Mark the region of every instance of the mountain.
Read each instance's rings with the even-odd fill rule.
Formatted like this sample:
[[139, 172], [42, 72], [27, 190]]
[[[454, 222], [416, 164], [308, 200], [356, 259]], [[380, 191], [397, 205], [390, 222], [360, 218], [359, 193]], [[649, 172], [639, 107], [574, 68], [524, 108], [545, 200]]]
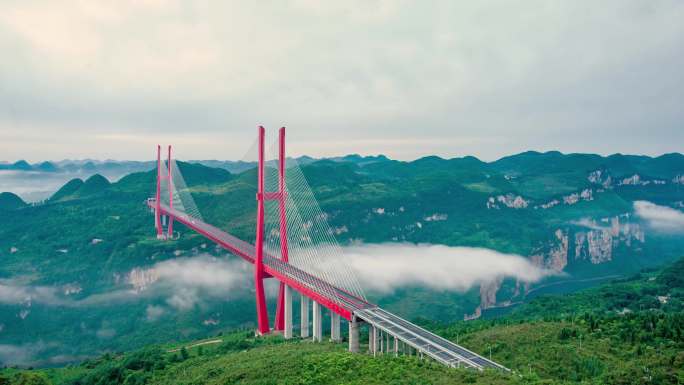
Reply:
[[58, 170], [56, 166], [52, 163], [48, 161], [46, 161], [34, 166], [34, 169], [44, 172], [55, 172]]
[[6, 210], [4, 211], [15, 210], [27, 206], [27, 204], [18, 196], [12, 193], [8, 192], [2, 192], [0, 195], [0, 210]]
[[80, 178], [76, 178], [69, 181], [56, 192], [51, 196], [49, 200], [54, 202], [55, 201], [63, 200], [73, 195], [83, 186], [84, 182]]
[[[422, 286], [401, 287], [389, 292], [369, 291], [368, 299], [406, 318], [424, 317], [444, 323], [466, 318], [485, 318], [516, 311], [518, 306], [546, 293], [571, 292], [662, 265], [684, 255], [684, 236], [668, 217], [678, 218], [684, 207], [684, 168], [679, 168], [681, 153], [656, 158], [620, 155], [605, 157], [587, 154], [525, 153], [487, 163], [472, 157], [445, 159], [433, 156], [409, 162], [380, 159], [359, 164], [358, 158], [313, 160], [300, 168], [341, 245], [390, 242], [487, 248], [527, 258], [533, 265], [550, 273], [545, 279], [532, 283], [509, 277], [487, 279], [463, 290], [445, 290]], [[152, 217], [143, 202], [154, 194], [156, 171], [131, 173], [110, 184], [103, 176], [70, 181], [45, 204], [4, 212], [0, 217], [0, 283], [20, 294], [0, 302], [0, 321], [3, 344], [15, 347], [32, 342], [31, 360], [50, 366], [64, 362], [44, 361], [57, 356], [70, 363], [70, 357], [133, 349], [150, 344], [199, 338], [222, 331], [253, 327], [253, 299], [247, 282], [226, 288], [188, 287], [185, 283], [207, 269], [231, 276], [245, 268], [197, 234], [177, 224], [180, 239], [164, 242], [156, 240]], [[237, 173], [193, 163], [176, 162], [204, 220], [250, 242], [254, 237], [256, 178], [254, 168]]]
[[[426, 327], [483, 355], [487, 355], [511, 369], [511, 373], [449, 368], [409, 355], [380, 354], [376, 357], [345, 352], [345, 344], [317, 343], [295, 339], [286, 341], [280, 336], [257, 337], [250, 331], [236, 331], [209, 337], [202, 340], [149, 346], [136, 351], [103, 355], [66, 368], [39, 370], [0, 369], [0, 383], [9, 384], [75, 385], [108, 384], [201, 384], [224, 383], [258, 384], [277, 383], [314, 384], [412, 384], [419, 383], [442, 384], [627, 384], [649, 382], [660, 384], [679, 384], [684, 376], [682, 349], [684, 336], [684, 258], [660, 271], [645, 271], [628, 278], [615, 280], [599, 287], [568, 295], [546, 295], [519, 307], [514, 314], [488, 321], [458, 322], [446, 324], [425, 321]], [[361, 340], [367, 341], [367, 333]]]
[[106, 178], [99, 174], [95, 174], [86, 180], [83, 184], [74, 194], [79, 197], [84, 197], [100, 192], [104, 190], [110, 186], [110, 182]]

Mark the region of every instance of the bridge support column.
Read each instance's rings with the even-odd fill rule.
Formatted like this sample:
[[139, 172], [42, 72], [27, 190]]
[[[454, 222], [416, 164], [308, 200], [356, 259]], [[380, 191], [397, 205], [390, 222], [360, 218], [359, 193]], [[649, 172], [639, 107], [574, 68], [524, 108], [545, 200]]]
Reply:
[[322, 342], [322, 306], [317, 302], [313, 300], [313, 340], [316, 342]]
[[292, 311], [292, 289], [288, 285], [284, 285], [284, 333], [283, 331], [284, 338], [289, 339], [293, 337]]
[[398, 356], [399, 354], [399, 349], [398, 344], [399, 342], [397, 338], [398, 337], [394, 337], [394, 350], [395, 356]]
[[330, 311], [331, 327], [331, 341], [336, 342], [337, 342], [341, 341], [340, 324], [340, 316], [332, 311]]
[[369, 352], [375, 356], [377, 352], [378, 336], [378, 330], [375, 326], [369, 325]]
[[352, 320], [349, 323], [349, 352], [355, 353], [359, 353], [359, 326], [356, 317], [352, 316]]
[[309, 298], [302, 294], [301, 297], [301, 313], [300, 317], [301, 323], [300, 327], [301, 337], [305, 338], [309, 337], [309, 320], [310, 306], [310, 302]]

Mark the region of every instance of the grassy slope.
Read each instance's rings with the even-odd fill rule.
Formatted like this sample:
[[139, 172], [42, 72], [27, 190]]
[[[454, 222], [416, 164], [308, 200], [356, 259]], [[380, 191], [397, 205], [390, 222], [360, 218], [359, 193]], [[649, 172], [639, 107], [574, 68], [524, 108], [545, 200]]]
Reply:
[[[106, 355], [73, 367], [35, 371], [6, 370], [0, 373], [0, 384], [3, 377], [11, 384], [18, 384], [20, 378], [34, 376], [42, 378], [44, 383], [61, 384], [225, 384], [230, 383], [253, 384], [499, 384], [507, 383], [556, 384], [588, 383], [593, 384], [682, 383], [684, 377], [684, 258], [660, 273], [648, 273], [571, 295], [540, 297], [507, 317], [491, 321], [461, 322], [449, 325], [429, 324], [429, 328], [473, 350], [492, 357], [513, 370], [510, 374], [494, 372], [477, 373], [473, 371], [451, 369], [412, 357], [385, 356], [374, 358], [367, 355], [346, 353], [342, 344], [316, 344], [305, 341], [286, 341], [279, 337], [255, 338], [248, 332], [235, 332], [221, 337], [221, 343], [180, 349], [172, 344], [114, 356]], [[656, 300], [659, 295], [669, 296], [667, 303]]]

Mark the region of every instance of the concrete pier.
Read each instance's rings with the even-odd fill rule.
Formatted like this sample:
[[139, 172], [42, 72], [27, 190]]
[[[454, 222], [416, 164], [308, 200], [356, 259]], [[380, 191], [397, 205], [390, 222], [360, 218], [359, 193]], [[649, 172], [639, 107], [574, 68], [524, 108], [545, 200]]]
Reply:
[[313, 340], [316, 342], [322, 342], [322, 306], [317, 302], [313, 300]]
[[352, 317], [352, 319], [349, 323], [349, 352], [355, 353], [359, 353], [359, 326], [357, 321], [355, 317]]
[[292, 289], [288, 285], [284, 285], [284, 332], [283, 334], [284, 338], [289, 339], [293, 337], [292, 307]]
[[302, 294], [301, 297], [301, 313], [300, 318], [301, 322], [300, 329], [302, 338], [308, 338], [310, 334], [309, 333], [309, 323], [310, 303], [310, 299]]
[[331, 325], [331, 341], [336, 342], [337, 342], [341, 341], [340, 324], [340, 315], [331, 311], [330, 313]]
[[378, 344], [378, 329], [371, 325], [369, 325], [369, 349], [370, 353], [374, 356], [376, 356], [377, 352]]

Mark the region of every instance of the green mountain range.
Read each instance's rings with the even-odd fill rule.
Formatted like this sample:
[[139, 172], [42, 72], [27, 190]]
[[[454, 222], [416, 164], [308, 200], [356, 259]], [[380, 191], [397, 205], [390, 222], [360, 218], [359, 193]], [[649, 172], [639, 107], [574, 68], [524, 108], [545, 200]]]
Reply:
[[[527, 283], [508, 277], [482, 282], [464, 292], [405, 286], [389, 292], [368, 293], [370, 300], [404, 317], [450, 323], [465, 318], [491, 318], [518, 311], [519, 306], [542, 294], [573, 291], [668, 263], [684, 255], [684, 238], [678, 220], [684, 206], [684, 154], [669, 154], [657, 157], [526, 152], [488, 163], [472, 157], [449, 159], [428, 157], [409, 162], [353, 156], [322, 160], [300, 159], [303, 172], [339, 241], [345, 244], [399, 242], [488, 248], [527, 257], [534, 265], [556, 273], [537, 283]], [[158, 276], [176, 268], [190, 270], [200, 263], [228, 273], [248, 269], [198, 235], [177, 224], [180, 239], [165, 242], [155, 239], [153, 219], [144, 203], [154, 192], [156, 171], [132, 173], [113, 183], [98, 175], [68, 182], [44, 204], [27, 206], [9, 194], [0, 195], [0, 352], [0, 360], [8, 365], [56, 366], [109, 352], [127, 351], [148, 345], [199, 338], [241, 328], [253, 329], [254, 305], [248, 281], [226, 290], [169, 283]], [[177, 162], [205, 220], [248, 241], [253, 241], [256, 180], [253, 168], [236, 173], [199, 164]]]

